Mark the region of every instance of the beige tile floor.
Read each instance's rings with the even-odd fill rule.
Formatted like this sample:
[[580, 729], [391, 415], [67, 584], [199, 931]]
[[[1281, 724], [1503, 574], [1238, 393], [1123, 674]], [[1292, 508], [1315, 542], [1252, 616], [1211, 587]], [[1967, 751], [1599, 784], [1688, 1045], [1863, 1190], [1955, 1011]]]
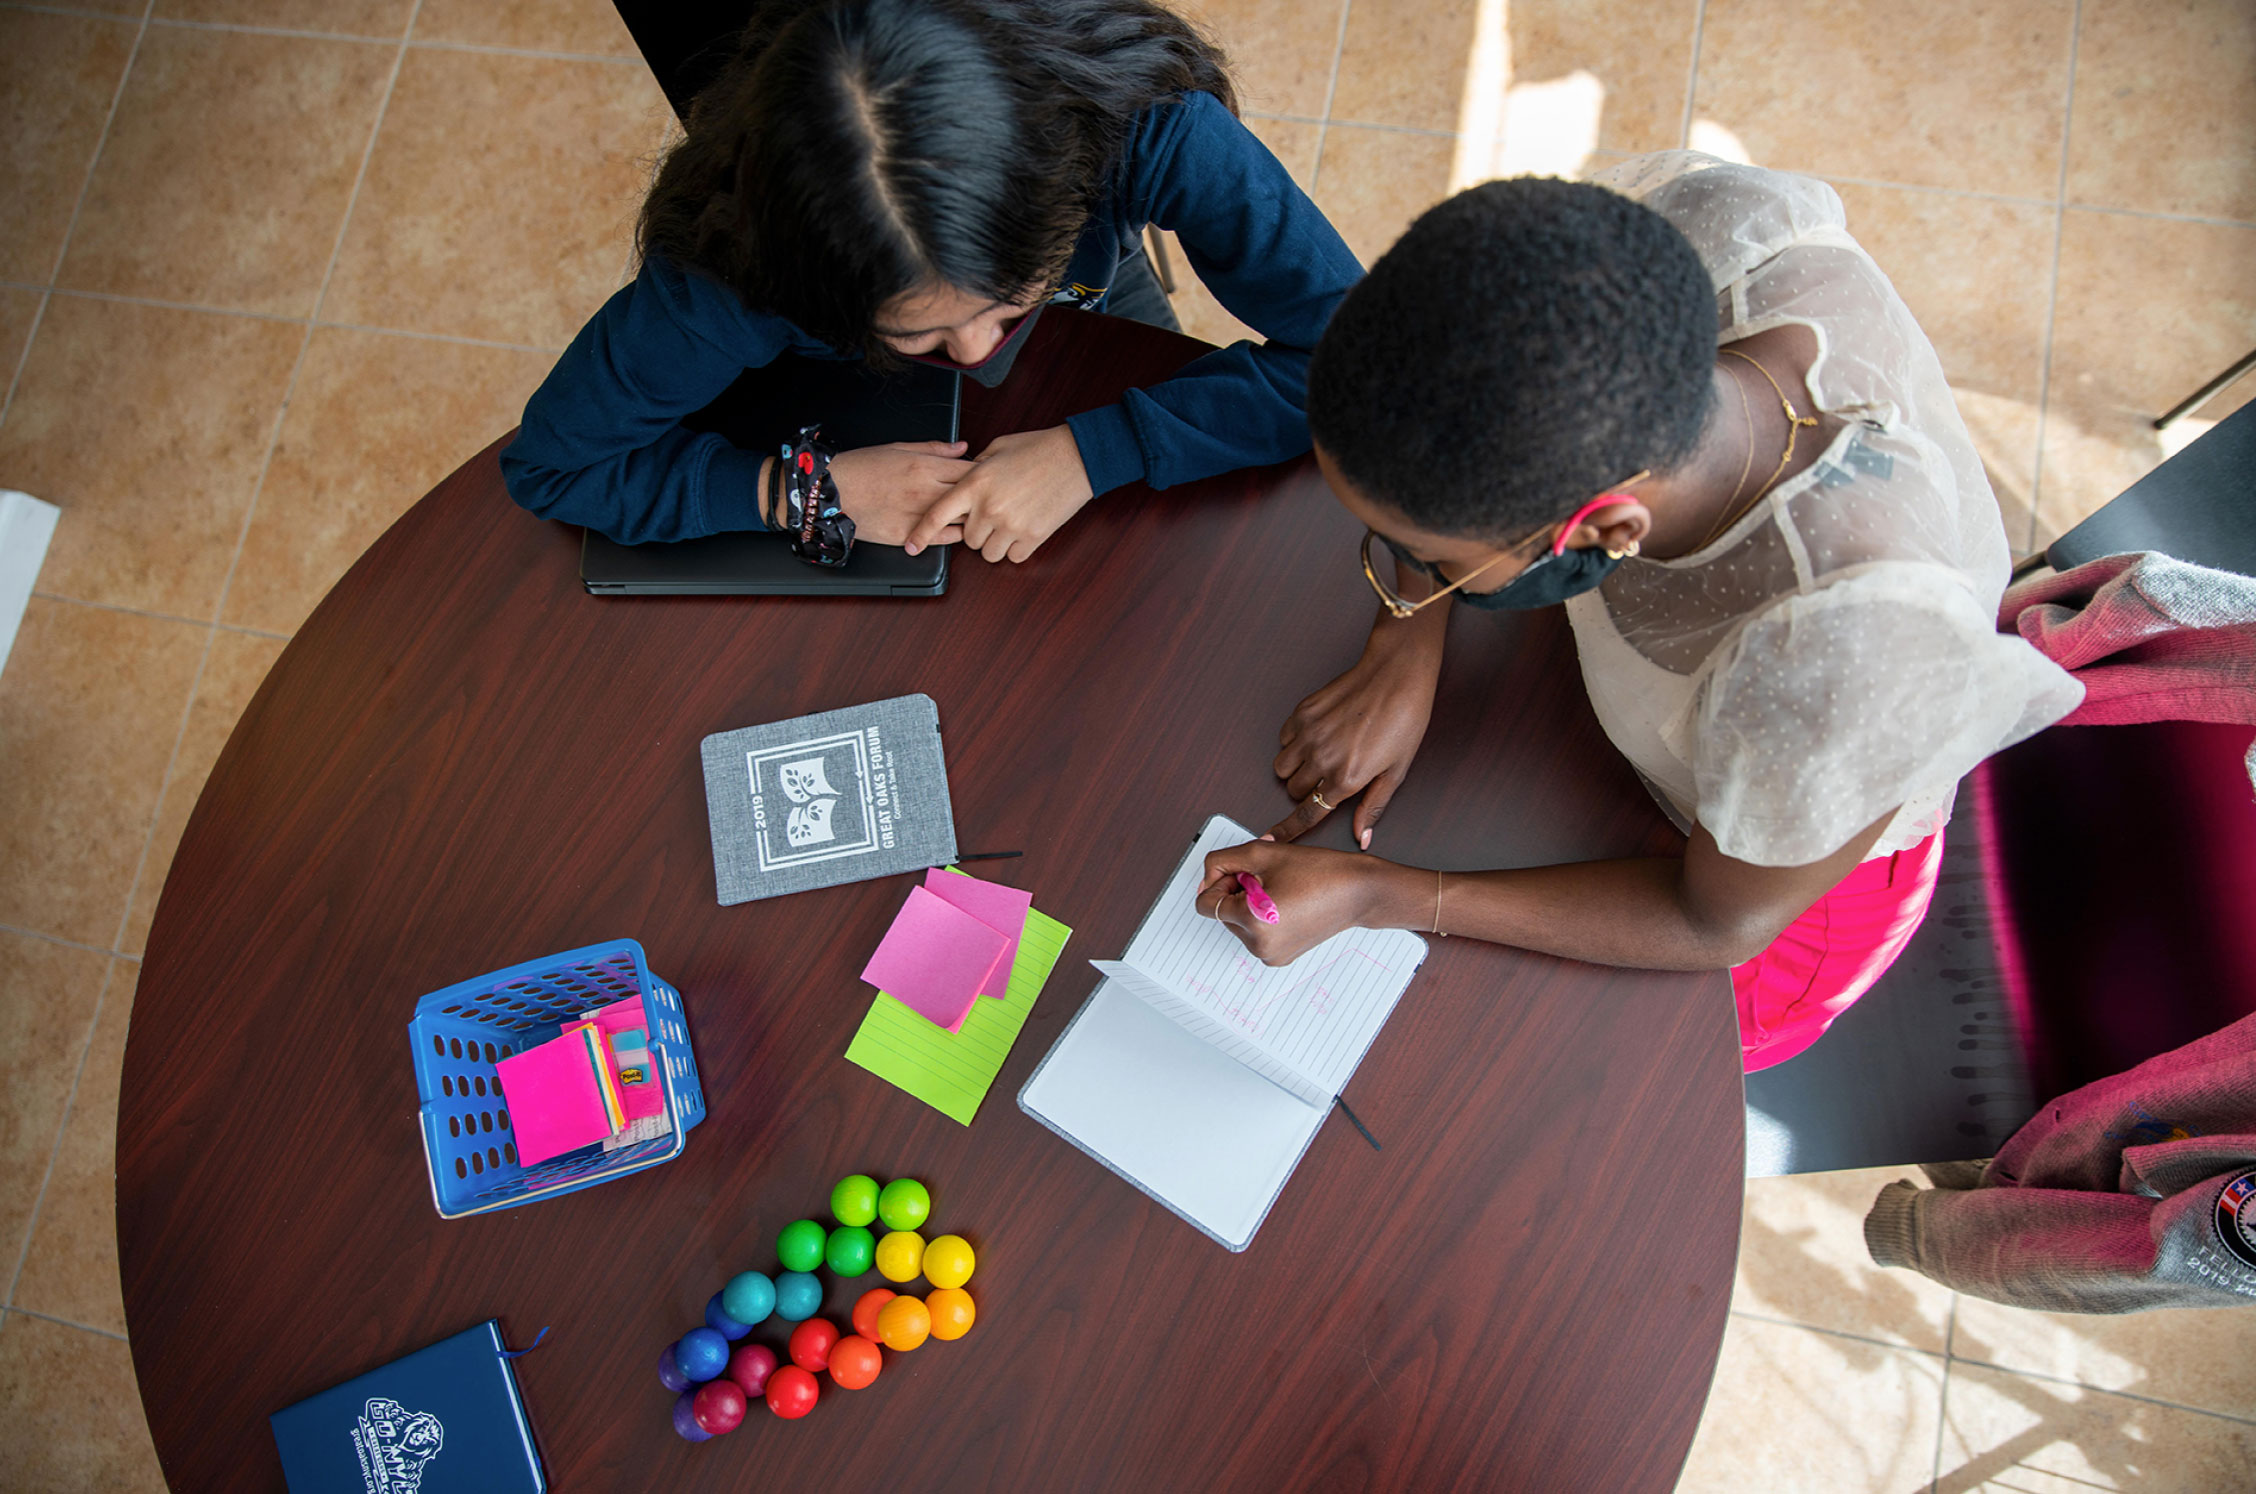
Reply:
[[[0, 688], [0, 1466], [10, 1489], [161, 1488], [122, 1333], [111, 1177], [117, 1077], [140, 953], [166, 869], [200, 785], [267, 668], [334, 579], [406, 505], [511, 422], [559, 347], [624, 274], [635, 196], [671, 119], [605, 0], [0, 0], [0, 482], [58, 501], [66, 513]], [[1192, 0], [1236, 58], [1251, 121], [1367, 259], [1452, 186], [1522, 170], [1571, 174], [1680, 143], [1824, 176], [1937, 343], [1990, 469], [2016, 549], [2041, 545], [2164, 455], [2143, 421], [2256, 343], [2256, 7], [2243, 0]], [[2091, 1321], [2001, 1310], [1864, 1261], [1856, 1221], [1886, 1172], [1763, 1182], [1750, 1187], [1739, 1285], [1718, 1381], [1683, 1487], [1731, 1490], [2256, 1488], [2256, 1316], [2186, 1313]], [[1177, 299], [1193, 330], [1228, 336], [1228, 316], [1190, 282]], [[2219, 417], [2256, 392], [2255, 378], [2207, 412]]]

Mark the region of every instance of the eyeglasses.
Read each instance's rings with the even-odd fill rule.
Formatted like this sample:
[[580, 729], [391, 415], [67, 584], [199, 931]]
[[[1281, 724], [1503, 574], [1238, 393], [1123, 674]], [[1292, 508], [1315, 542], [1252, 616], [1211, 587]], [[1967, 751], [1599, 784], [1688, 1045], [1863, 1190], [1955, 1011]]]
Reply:
[[1361, 544], [1361, 562], [1366, 579], [1390, 615], [1398, 619], [1408, 618], [1421, 609], [1443, 599], [1490, 569], [1524, 551], [1531, 543], [1544, 539], [1550, 530], [1547, 526], [1446, 586], [1416, 601], [1403, 598], [1378, 574], [1372, 562], [1371, 549], [1374, 539], [1383, 542], [1399, 564], [1407, 566], [1436, 581], [1444, 579], [1438, 567], [1411, 555], [1391, 540], [1368, 528]]
[[[1550, 555], [1538, 557], [1522, 568], [1523, 572], [1562, 552], [1565, 537], [1593, 511], [1608, 503], [1626, 500], [1631, 496], [1621, 490], [1652, 475], [1649, 469], [1643, 469], [1582, 506], [1562, 524], [1541, 528], [1457, 580], [1415, 602], [1402, 597], [1378, 575], [1370, 556], [1372, 540], [1380, 539], [1399, 562], [1434, 580], [1444, 580], [1438, 566], [1411, 555], [1375, 530], [1367, 529], [1361, 545], [1361, 562], [1366, 579], [1390, 615], [1398, 619], [1410, 617], [1423, 607], [1433, 604], [1548, 535], [1552, 537]], [[1623, 553], [1635, 554], [1635, 544]]]

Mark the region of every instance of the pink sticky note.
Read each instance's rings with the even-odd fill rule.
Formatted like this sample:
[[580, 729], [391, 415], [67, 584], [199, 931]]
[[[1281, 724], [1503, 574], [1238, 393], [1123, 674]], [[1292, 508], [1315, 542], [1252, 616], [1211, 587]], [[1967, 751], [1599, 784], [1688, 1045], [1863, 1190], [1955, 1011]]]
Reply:
[[572, 1035], [552, 1040], [500, 1061], [495, 1068], [514, 1133], [518, 1164], [527, 1167], [610, 1136], [610, 1120], [590, 1065], [585, 1039]]
[[860, 977], [951, 1032], [958, 1030], [1004, 952], [1006, 940], [1000, 932], [920, 887], [915, 887]]
[[1032, 893], [937, 868], [929, 869], [924, 884], [925, 889], [1004, 935], [1007, 941], [1002, 958], [978, 994], [998, 998], [1005, 997], [1020, 938], [1032, 900]]

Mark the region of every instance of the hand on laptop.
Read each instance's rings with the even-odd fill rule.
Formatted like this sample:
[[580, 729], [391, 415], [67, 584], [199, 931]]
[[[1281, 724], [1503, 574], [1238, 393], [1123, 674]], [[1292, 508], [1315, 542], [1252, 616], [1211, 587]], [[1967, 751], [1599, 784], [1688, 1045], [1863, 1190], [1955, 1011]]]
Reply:
[[[915, 525], [956, 484], [973, 471], [974, 463], [963, 458], [966, 442], [893, 443], [841, 451], [830, 464], [842, 508], [854, 521], [857, 539], [879, 544], [901, 545]], [[962, 538], [960, 528], [940, 533], [927, 543], [952, 543]]]
[[947, 543], [958, 529], [965, 544], [992, 562], [1025, 560], [1093, 496], [1077, 443], [1068, 427], [1059, 426], [1037, 431], [1015, 433], [995, 438], [972, 464], [973, 470], [931, 506], [909, 536], [908, 553], [915, 554], [926, 544]]

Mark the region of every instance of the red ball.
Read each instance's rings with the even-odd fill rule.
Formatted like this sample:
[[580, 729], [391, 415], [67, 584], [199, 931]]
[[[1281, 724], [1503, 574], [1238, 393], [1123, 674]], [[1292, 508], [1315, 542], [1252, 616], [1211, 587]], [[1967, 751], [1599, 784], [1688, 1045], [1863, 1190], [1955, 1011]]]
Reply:
[[874, 1382], [881, 1369], [882, 1357], [877, 1344], [859, 1335], [849, 1335], [839, 1340], [832, 1349], [829, 1359], [829, 1372], [835, 1384], [844, 1389], [861, 1389]]
[[734, 1348], [724, 1373], [725, 1377], [737, 1384], [747, 1396], [758, 1396], [763, 1392], [768, 1379], [779, 1363], [778, 1355], [768, 1345], [744, 1342]]
[[733, 1431], [742, 1423], [748, 1407], [744, 1390], [730, 1378], [718, 1378], [700, 1387], [694, 1394], [692, 1413], [699, 1427], [709, 1433], [719, 1435]]
[[798, 1325], [789, 1339], [789, 1355], [794, 1364], [809, 1372], [819, 1372], [827, 1368], [830, 1353], [840, 1336], [836, 1327], [822, 1318], [810, 1318]]
[[777, 1369], [768, 1380], [765, 1393], [766, 1404], [775, 1415], [784, 1419], [797, 1419], [809, 1413], [815, 1405], [819, 1394], [819, 1385], [812, 1374], [796, 1365], [785, 1365]]

